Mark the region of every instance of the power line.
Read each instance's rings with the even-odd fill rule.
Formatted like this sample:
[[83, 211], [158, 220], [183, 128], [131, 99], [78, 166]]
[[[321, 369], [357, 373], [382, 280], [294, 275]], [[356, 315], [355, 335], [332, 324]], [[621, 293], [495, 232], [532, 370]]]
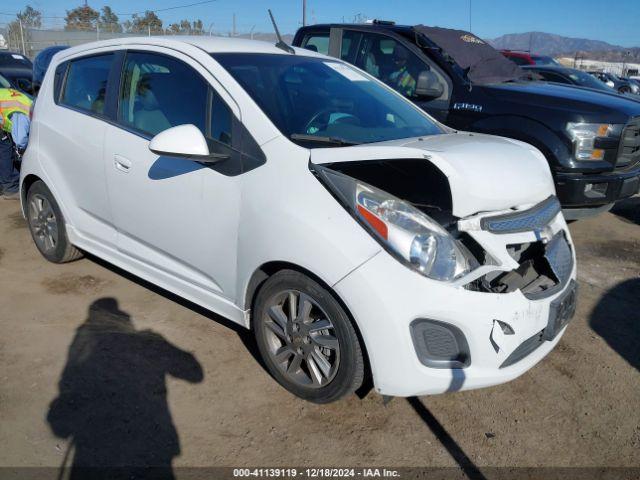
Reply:
[[172, 10], [207, 4], [214, 2], [218, 0], [206, 0], [190, 4], [181, 5], [170, 7], [160, 9], [140, 11], [141, 12], [127, 13], [116, 13], [116, 15], [123, 16], [130, 16], [142, 14], [147, 13], [145, 12], [150, 11], [154, 13]]

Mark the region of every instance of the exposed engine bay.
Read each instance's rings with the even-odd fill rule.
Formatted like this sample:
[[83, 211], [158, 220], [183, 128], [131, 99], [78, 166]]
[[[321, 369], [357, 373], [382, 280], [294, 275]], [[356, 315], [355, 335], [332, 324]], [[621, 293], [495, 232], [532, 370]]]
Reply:
[[[573, 265], [573, 257], [571, 248], [564, 233], [559, 231], [552, 239], [538, 235], [559, 212], [560, 208], [554, 196], [527, 210], [487, 217], [482, 222], [482, 230], [490, 231], [496, 235], [520, 232], [535, 232], [539, 240], [530, 242], [506, 244], [508, 255], [520, 266], [510, 271], [496, 269], [465, 285], [468, 290], [493, 293], [509, 293], [519, 290], [530, 299], [543, 298], [562, 288], [569, 279]], [[474, 257], [477, 266], [497, 265], [496, 260], [468, 233], [458, 228], [458, 218], [452, 214], [452, 196], [448, 178], [442, 171], [430, 162], [423, 159], [393, 159], [395, 160], [357, 161], [328, 164], [324, 166], [381, 189], [411, 204], [439, 223]]]

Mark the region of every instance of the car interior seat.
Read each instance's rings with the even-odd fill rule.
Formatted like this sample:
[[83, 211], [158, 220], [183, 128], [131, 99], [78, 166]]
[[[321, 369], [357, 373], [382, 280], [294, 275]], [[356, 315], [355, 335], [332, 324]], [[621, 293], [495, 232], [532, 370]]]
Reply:
[[133, 125], [138, 129], [152, 134], [156, 134], [173, 126], [160, 106], [161, 105], [167, 110], [167, 101], [174, 97], [180, 97], [172, 94], [170, 86], [166, 80], [170, 80], [166, 74], [143, 74], [138, 82], [133, 111]]

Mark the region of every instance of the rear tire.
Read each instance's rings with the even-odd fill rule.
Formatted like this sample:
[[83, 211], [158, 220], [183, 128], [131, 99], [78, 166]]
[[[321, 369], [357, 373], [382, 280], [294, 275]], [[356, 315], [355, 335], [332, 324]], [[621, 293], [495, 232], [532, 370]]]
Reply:
[[64, 218], [54, 197], [44, 182], [38, 180], [30, 186], [26, 198], [26, 209], [28, 226], [35, 244], [41, 254], [49, 261], [55, 263], [67, 263], [83, 257], [83, 253], [70, 243], [67, 236]]
[[253, 313], [253, 330], [259, 350], [266, 367], [275, 380], [294, 395], [315, 403], [330, 403], [354, 392], [362, 383], [364, 375], [364, 359], [358, 336], [346, 311], [328, 290], [304, 274], [291, 270], [283, 270], [273, 275], [263, 284], [256, 297]]

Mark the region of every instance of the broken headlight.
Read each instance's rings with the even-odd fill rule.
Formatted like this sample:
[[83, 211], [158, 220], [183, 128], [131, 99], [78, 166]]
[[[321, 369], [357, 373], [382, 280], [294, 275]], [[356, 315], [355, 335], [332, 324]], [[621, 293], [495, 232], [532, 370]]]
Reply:
[[427, 215], [410, 204], [382, 190], [350, 177], [323, 167], [313, 166], [315, 172], [319, 175], [323, 182], [341, 201], [347, 208], [389, 252], [424, 275], [432, 279], [442, 281], [452, 281], [470, 271], [472, 261], [464, 248], [440, 225]]

